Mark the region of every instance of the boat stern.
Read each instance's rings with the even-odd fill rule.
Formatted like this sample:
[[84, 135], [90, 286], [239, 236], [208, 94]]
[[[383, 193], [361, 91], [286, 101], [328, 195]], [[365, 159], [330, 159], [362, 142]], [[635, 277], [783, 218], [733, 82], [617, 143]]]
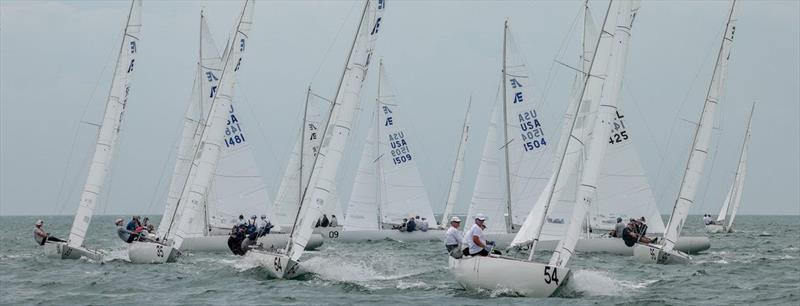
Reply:
[[157, 264], [175, 261], [180, 252], [169, 246], [153, 242], [134, 242], [129, 245], [128, 252], [128, 256], [131, 263], [140, 264]]
[[692, 262], [691, 256], [678, 250], [674, 250], [668, 251], [663, 249], [663, 246], [655, 244], [643, 244], [637, 243], [634, 247], [634, 258], [638, 261], [643, 263], [666, 264], [687, 264]]
[[466, 289], [508, 290], [518, 294], [530, 297], [550, 297], [569, 280], [570, 268], [552, 266], [545, 264], [512, 258], [489, 256], [479, 256], [471, 257], [467, 256], [460, 259], [449, 257], [449, 269], [459, 283]]

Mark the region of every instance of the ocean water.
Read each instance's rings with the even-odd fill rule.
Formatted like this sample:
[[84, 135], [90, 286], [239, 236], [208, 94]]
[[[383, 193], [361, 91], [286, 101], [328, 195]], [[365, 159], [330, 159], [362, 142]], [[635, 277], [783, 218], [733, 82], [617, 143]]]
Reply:
[[[240, 257], [225, 253], [205, 253], [187, 254], [174, 263], [159, 265], [136, 265], [128, 263], [125, 244], [116, 237], [113, 221], [117, 216], [98, 216], [93, 219], [86, 245], [111, 254], [102, 263], [85, 260], [55, 260], [44, 257], [42, 249], [34, 243], [32, 231], [36, 217], [16, 217], [0, 217], [0, 305], [32, 304], [61, 305], [153, 304], [157, 305], [178, 304], [205, 305], [232, 304], [350, 305], [358, 304], [469, 305], [521, 304], [526, 305], [733, 305], [800, 305], [800, 216], [738, 216], [735, 234], [711, 235], [711, 249], [694, 257], [694, 264], [668, 266], [639, 264], [630, 257], [606, 254], [579, 254], [570, 261], [573, 275], [558, 297], [543, 299], [519, 297], [504, 291], [470, 291], [462, 289], [447, 270], [447, 256], [442, 245], [436, 242], [408, 243], [393, 241], [346, 243], [327, 241], [319, 251], [309, 252], [304, 257], [305, 263], [314, 274], [302, 280], [270, 280], [256, 255]], [[45, 229], [56, 236], [66, 238], [73, 217], [46, 217]], [[686, 235], [704, 235], [700, 216], [692, 216], [684, 231]]]

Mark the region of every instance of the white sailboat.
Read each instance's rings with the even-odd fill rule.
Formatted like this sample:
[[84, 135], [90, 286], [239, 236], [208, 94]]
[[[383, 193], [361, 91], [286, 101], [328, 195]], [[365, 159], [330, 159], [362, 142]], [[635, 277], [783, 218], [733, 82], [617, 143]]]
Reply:
[[[165, 228], [159, 228], [158, 242], [146, 241], [134, 242], [130, 245], [128, 255], [132, 263], [163, 263], [174, 259], [179, 252], [185, 238], [197, 235], [198, 229], [204, 230], [207, 223], [205, 215], [209, 195], [223, 148], [239, 143], [244, 140], [243, 135], [237, 132], [235, 136], [229, 135], [235, 116], [231, 114], [236, 75], [240, 67], [248, 36], [253, 20], [253, 1], [246, 0], [232, 39], [227, 46], [217, 87], [210, 86], [208, 92], [212, 98], [206, 120], [198, 124], [200, 135], [200, 142], [195, 146], [192, 139], [184, 145], [193, 147], [192, 160], [188, 167], [188, 172], [182, 185], [180, 196], [175, 203], [171, 219]], [[214, 81], [213, 73], [206, 78]], [[200, 91], [204, 97], [205, 91]], [[182, 143], [187, 140], [182, 138]]]
[[469, 137], [471, 103], [472, 105], [472, 98], [470, 98], [461, 131], [461, 135], [456, 155], [455, 163], [452, 174], [445, 207], [443, 211], [442, 219], [439, 223], [439, 228], [445, 230], [449, 225], [449, 220], [457, 200], [457, 197], [461, 183], [461, 178], [463, 173], [463, 169], [466, 145]]
[[385, 7], [385, 0], [366, 0], [350, 52], [338, 86], [335, 102], [331, 108], [328, 121], [324, 126], [322, 144], [313, 165], [307, 189], [304, 195], [286, 248], [273, 252], [264, 252], [260, 253], [272, 264], [266, 266], [268, 273], [277, 278], [294, 278], [307, 272], [299, 261], [321, 215], [321, 210], [332, 197], [340, 162], [343, 157], [350, 133], [355, 123], [357, 107], [376, 41], [381, 28], [381, 22]]
[[[585, 213], [596, 195], [596, 186], [606, 147], [610, 121], [621, 90], [622, 78], [631, 26], [639, 5], [630, 1], [610, 1], [603, 26], [603, 32], [598, 38], [593, 56], [579, 101], [572, 110], [568, 141], [559, 144], [556, 166], [556, 174], [545, 189], [549, 197], [540, 210], [532, 209], [516, 236], [512, 246], [530, 245], [530, 255], [528, 260], [497, 256], [466, 256], [461, 259], [450, 258], [450, 268], [461, 285], [468, 288], [480, 288], [492, 290], [499, 288], [509, 289], [520, 294], [537, 297], [548, 297], [569, 280], [569, 268], [565, 267], [575, 249]], [[557, 190], [565, 184], [560, 182], [574, 171], [582, 154], [585, 161], [582, 171], [575, 204], [564, 237], [556, 248], [548, 264], [533, 262], [533, 254], [552, 201], [557, 199]], [[593, 125], [591, 137], [575, 133], [578, 115], [584, 97], [597, 97], [600, 103]]]
[[435, 217], [415, 161], [422, 156], [414, 145], [413, 138], [402, 126], [402, 116], [398, 115], [400, 107], [399, 102], [387, 79], [382, 60], [379, 66], [379, 86], [373, 126], [369, 131], [354, 184], [343, 230], [336, 238], [345, 241], [379, 240], [390, 239], [403, 241], [438, 240], [444, 235], [443, 231], [435, 228], [424, 231], [419, 230], [419, 223], [416, 230], [411, 232], [400, 231], [392, 228], [400, 226], [404, 218], [412, 218], [418, 216], [430, 223], [435, 223]]
[[735, 12], [736, 0], [733, 0], [727, 21], [726, 28], [720, 47], [711, 81], [704, 105], [700, 120], [695, 131], [694, 138], [686, 168], [683, 177], [680, 190], [663, 238], [656, 244], [638, 244], [634, 246], [634, 256], [638, 261], [663, 264], [680, 263], [691, 263], [691, 256], [675, 249], [675, 245], [694, 200], [704, 168], [704, 164], [708, 154], [709, 146], [716, 108], [723, 93], [735, 28]]
[[97, 199], [101, 192], [111, 165], [115, 143], [120, 131], [129, 92], [132, 73], [134, 69], [135, 59], [141, 26], [141, 0], [132, 0], [121, 44], [119, 51], [103, 118], [99, 128], [97, 139], [90, 167], [82, 193], [81, 198], [67, 242], [47, 242], [44, 246], [45, 254], [49, 257], [68, 259], [77, 259], [81, 257], [86, 257], [97, 261], [103, 257], [101, 253], [84, 247], [85, 237], [96, 206]]
[[[751, 130], [752, 115], [755, 107], [754, 103], [749, 117], [738, 164], [735, 176], [719, 214], [713, 224], [706, 225], [707, 231], [714, 233], [724, 232], [729, 233], [733, 231], [733, 222], [739, 207], [746, 174], [746, 167]], [[726, 216], [728, 211], [730, 211], [730, 215]]]

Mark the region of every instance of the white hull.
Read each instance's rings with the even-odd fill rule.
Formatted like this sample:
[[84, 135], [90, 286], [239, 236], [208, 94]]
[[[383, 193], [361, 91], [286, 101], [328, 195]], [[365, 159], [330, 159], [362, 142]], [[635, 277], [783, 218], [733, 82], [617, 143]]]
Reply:
[[652, 244], [637, 244], [633, 247], [634, 251], [634, 257], [637, 261], [645, 263], [666, 264], [689, 264], [692, 262], [692, 258], [688, 254], [675, 250], [670, 251], [668, 252], [662, 249], [662, 245]]
[[152, 242], [139, 242], [137, 241], [129, 244], [128, 255], [130, 262], [138, 264], [157, 264], [169, 262], [174, 262], [181, 253], [170, 246]]
[[509, 290], [519, 294], [531, 297], [550, 297], [562, 285], [567, 282], [569, 275], [569, 268], [557, 268], [545, 264], [504, 257], [477, 256], [458, 259], [449, 257], [449, 269], [459, 283], [466, 289]]
[[347, 242], [368, 241], [392, 240], [405, 242], [410, 241], [433, 241], [442, 240], [445, 235], [445, 231], [437, 229], [431, 229], [425, 232], [420, 231], [408, 232], [401, 232], [397, 230], [386, 229], [382, 230], [369, 230], [347, 231], [342, 231], [341, 228], [327, 228], [319, 231], [325, 239], [327, 239]]
[[[633, 247], [627, 247], [622, 239], [608, 237], [606, 238], [600, 237], [594, 238], [583, 238], [579, 239], [575, 248], [575, 252], [590, 253], [605, 253], [629, 256], [633, 256]], [[708, 237], [702, 236], [684, 236], [679, 239], [675, 249], [690, 254], [695, 254], [710, 249], [710, 241]], [[508, 247], [513, 239], [514, 234], [488, 234], [486, 239], [495, 242], [496, 248], [500, 249], [504, 249]], [[537, 243], [536, 251], [553, 251], [559, 240], [545, 240]]]
[[63, 242], [48, 242], [43, 245], [45, 255], [50, 258], [67, 259], [80, 259], [82, 256], [96, 261], [102, 260], [103, 254], [99, 252], [80, 247], [72, 247]]
[[722, 233], [726, 232], [725, 228], [723, 225], [711, 224], [705, 226], [707, 232], [710, 233]]
[[291, 260], [288, 256], [271, 252], [257, 251], [252, 251], [254, 255], [263, 257], [263, 262], [267, 263], [263, 267], [268, 271], [271, 277], [282, 279], [291, 279], [299, 277], [308, 273], [308, 271], [303, 268], [300, 262]]
[[[185, 238], [180, 249], [185, 252], [230, 252], [227, 243], [229, 237], [227, 234], [221, 235]], [[273, 250], [283, 248], [288, 244], [289, 234], [272, 233], [258, 238], [258, 242], [264, 250]], [[319, 248], [323, 243], [323, 239], [321, 235], [312, 235], [306, 246], [306, 250], [313, 250]]]

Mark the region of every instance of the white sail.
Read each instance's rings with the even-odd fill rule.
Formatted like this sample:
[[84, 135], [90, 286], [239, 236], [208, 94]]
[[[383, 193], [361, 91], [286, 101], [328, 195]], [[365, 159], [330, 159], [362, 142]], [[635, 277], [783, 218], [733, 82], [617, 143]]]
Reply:
[[335, 186], [339, 165], [344, 153], [350, 133], [355, 122], [355, 117], [360, 95], [381, 25], [382, 16], [385, 10], [385, 0], [368, 0], [365, 5], [360, 24], [337, 91], [335, 107], [331, 110], [331, 114], [325, 129], [323, 143], [315, 161], [306, 193], [301, 202], [301, 206], [290, 237], [286, 252], [291, 260], [298, 260], [302, 254], [307, 243], [313, 232], [313, 228], [321, 214], [321, 210], [331, 198], [331, 192]]
[[110, 166], [117, 137], [120, 130], [129, 92], [132, 73], [134, 69], [141, 26], [141, 0], [133, 0], [130, 9], [119, 53], [117, 59], [104, 114], [98, 133], [96, 144], [86, 181], [81, 194], [81, 198], [68, 239], [68, 246], [79, 247], [83, 246], [86, 233], [96, 206], [97, 199], [105, 182]]
[[350, 201], [347, 206], [347, 217], [343, 223], [344, 231], [367, 230], [376, 230], [381, 229], [380, 214], [380, 190], [379, 186], [380, 174], [380, 154], [377, 149], [376, 140], [377, 130], [370, 127], [354, 181], [350, 198]]
[[[752, 116], [755, 108], [755, 104], [753, 104], [748, 122], [737, 169], [728, 198], [724, 206], [728, 206], [732, 207], [729, 219], [725, 228], [728, 232], [732, 230], [733, 224], [738, 208], [741, 203], [741, 197], [746, 175], [746, 168], [751, 131]], [[724, 214], [722, 215], [724, 219]]]
[[484, 214], [487, 218], [484, 224], [487, 225], [483, 232], [491, 234], [507, 233], [507, 227], [505, 215], [507, 209], [505, 181], [500, 162], [500, 155], [503, 149], [502, 144], [498, 144], [497, 129], [497, 118], [499, 114], [496, 105], [491, 113], [488, 130], [479, 166], [475, 184], [466, 221], [467, 225], [471, 224], [477, 214]]
[[253, 1], [246, 0], [235, 31], [233, 38], [227, 48], [228, 52], [223, 60], [223, 69], [219, 82], [219, 88], [214, 96], [207, 121], [201, 126], [203, 130], [201, 140], [191, 167], [189, 176], [191, 180], [186, 183], [179, 202], [179, 210], [183, 210], [183, 216], [179, 221], [180, 225], [174, 228], [173, 248], [180, 249], [183, 239], [189, 235], [183, 229], [191, 229], [196, 222], [202, 223], [206, 220], [198, 220], [198, 216], [203, 216], [205, 210], [208, 194], [215, 174], [221, 151], [225, 145], [225, 130], [231, 117], [230, 112], [236, 80], [236, 75], [241, 65], [248, 36], [253, 20]]
[[265, 214], [270, 202], [266, 185], [257, 165], [252, 147], [249, 142], [250, 136], [245, 127], [241, 117], [235, 113], [237, 103], [233, 102], [228, 109], [229, 118], [225, 130], [225, 135], [223, 140], [224, 146], [221, 151], [213, 179], [212, 192], [207, 201], [207, 218], [209, 226], [227, 228], [233, 225], [236, 218], [241, 214], [248, 216]]
[[510, 204], [506, 213], [511, 221], [509, 230], [516, 230], [514, 225], [523, 223], [525, 215], [513, 212], [529, 212], [535, 203], [531, 200], [540, 194], [548, 181], [551, 170], [550, 155], [548, 150], [551, 139], [546, 134], [546, 129], [542, 122], [539, 103], [536, 103], [532, 90], [533, 84], [529, 77], [529, 72], [523, 56], [517, 46], [507, 21], [504, 28], [503, 83], [503, 102], [504, 118], [503, 142], [505, 157], [505, 170], [507, 174], [507, 200]]
[[451, 182], [448, 191], [446, 202], [441, 221], [439, 223], [439, 228], [446, 228], [448, 225], [450, 216], [452, 215], [453, 209], [456, 203], [462, 179], [465, 149], [469, 136], [470, 120], [471, 98], [470, 96], [470, 101], [468, 105], [467, 110], [462, 128], [461, 135], [456, 155], [456, 159], [451, 178]]
[[575, 205], [567, 232], [554, 251], [549, 264], [564, 267], [574, 252], [583, 221], [597, 194], [597, 185], [607, 148], [609, 135], [612, 127], [611, 123], [621, 93], [624, 70], [627, 62], [627, 55], [632, 26], [639, 7], [639, 1], [617, 1], [615, 24], [606, 22], [602, 34], [613, 33], [613, 42], [608, 54], [601, 53], [597, 55], [610, 57], [599, 106], [594, 123], [593, 134], [588, 143], [584, 138], [585, 165], [582, 170], [578, 187]]
[[305, 191], [309, 180], [314, 160], [319, 149], [322, 138], [321, 134], [328, 119], [329, 112], [331, 108], [331, 102], [314, 94], [309, 87], [304, 110], [303, 123], [299, 132], [275, 199], [270, 212], [272, 223], [282, 226], [291, 227], [297, 215], [302, 195]]
[[379, 159], [379, 181], [381, 213], [381, 223], [398, 225], [402, 223], [402, 219], [407, 217], [412, 218], [416, 216], [435, 222], [435, 217], [429, 201], [428, 195], [419, 172], [416, 162], [422, 155], [413, 144], [413, 138], [402, 126], [402, 119], [398, 120], [399, 102], [386, 76], [385, 69], [381, 62], [380, 69], [377, 120]]
[[[178, 145], [176, 161], [167, 197], [165, 209], [156, 233], [157, 237], [165, 238], [166, 233], [175, 220], [180, 220], [180, 212], [176, 212], [177, 204], [180, 198], [184, 185], [188, 180], [189, 170], [202, 134], [201, 124], [207, 118], [213, 96], [216, 92], [221, 71], [221, 59], [207, 24], [205, 16], [201, 13], [200, 50], [196, 75], [193, 88], [185, 116], [181, 137]], [[204, 226], [191, 230], [191, 232], [200, 235], [204, 234]]]
[[689, 212], [690, 207], [694, 202], [695, 197], [703, 171], [709, 148], [716, 109], [724, 90], [725, 80], [735, 29], [735, 22], [734, 16], [736, 0], [732, 4], [725, 31], [719, 51], [708, 92], [704, 104], [703, 111], [695, 132], [694, 139], [678, 196], [675, 203], [664, 237], [664, 251], [668, 252], [672, 250], [679, 236]]

